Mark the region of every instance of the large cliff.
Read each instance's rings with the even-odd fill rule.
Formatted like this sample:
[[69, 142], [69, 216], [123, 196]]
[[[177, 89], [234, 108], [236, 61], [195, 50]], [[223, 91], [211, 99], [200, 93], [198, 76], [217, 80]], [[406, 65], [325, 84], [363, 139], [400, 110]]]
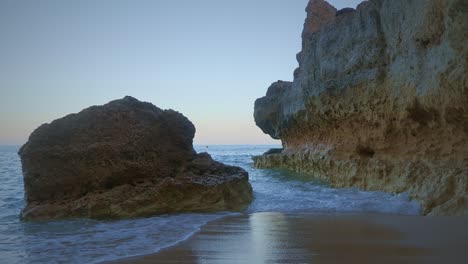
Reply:
[[260, 168], [283, 167], [313, 174], [328, 181], [336, 187], [358, 186], [365, 189], [380, 190], [397, 193], [407, 192], [414, 198], [422, 202], [425, 214], [452, 215], [468, 213], [468, 47], [468, 2], [464, 0], [372, 0], [361, 3], [356, 9], [337, 10], [324, 0], [310, 0], [302, 38], [302, 51], [296, 56], [300, 66], [294, 73], [294, 82], [279, 81], [272, 84], [265, 97], [256, 100], [254, 114], [257, 125], [266, 133], [277, 139], [281, 139], [284, 147], [284, 153], [255, 157], [255, 165]]

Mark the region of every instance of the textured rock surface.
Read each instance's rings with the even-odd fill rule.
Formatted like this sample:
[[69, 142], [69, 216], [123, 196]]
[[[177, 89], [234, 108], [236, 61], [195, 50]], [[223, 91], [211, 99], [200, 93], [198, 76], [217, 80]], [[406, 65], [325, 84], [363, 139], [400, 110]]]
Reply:
[[310, 0], [306, 8], [307, 16], [304, 24], [303, 37], [304, 37], [308, 34], [314, 33], [320, 30], [324, 26], [334, 21], [337, 12], [336, 8], [329, 4], [328, 2], [320, 0]]
[[[347, 9], [338, 11], [334, 19], [303, 35], [303, 49], [297, 56], [299, 67], [295, 72], [293, 82], [278, 82], [269, 87], [266, 97], [256, 100], [254, 114], [257, 125], [266, 133], [281, 140], [285, 149], [282, 154], [263, 156], [255, 159], [257, 167], [284, 167], [311, 173], [327, 180], [338, 187], [357, 186], [367, 189], [399, 193], [406, 192], [423, 203], [425, 214], [468, 214], [468, 44], [468, 2], [463, 0], [372, 0], [361, 3], [356, 10]], [[308, 21], [311, 15], [321, 17], [312, 11], [315, 5], [325, 6], [322, 0], [311, 0], [308, 9]]]
[[77, 114], [72, 114], [40, 127], [32, 133], [27, 143], [19, 151], [22, 162], [27, 206], [22, 213], [23, 220], [38, 220], [71, 217], [110, 218], [136, 217], [175, 212], [196, 211], [239, 210], [248, 205], [252, 198], [252, 190], [248, 180], [248, 173], [241, 168], [227, 166], [212, 160], [208, 154], [196, 154], [192, 145], [195, 129], [192, 123], [181, 114], [172, 110], [162, 110], [149, 103], [141, 102], [131, 97], [126, 97], [101, 106], [90, 107]]

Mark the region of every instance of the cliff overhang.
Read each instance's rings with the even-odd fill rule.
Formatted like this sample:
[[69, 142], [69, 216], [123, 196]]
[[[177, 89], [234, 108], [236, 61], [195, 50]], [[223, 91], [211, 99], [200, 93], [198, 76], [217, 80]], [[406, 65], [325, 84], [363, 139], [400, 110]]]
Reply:
[[297, 56], [299, 66], [294, 73], [294, 80], [290, 82], [279, 81], [272, 84], [265, 97], [258, 99], [255, 103], [254, 117], [257, 125], [273, 138], [282, 140], [284, 150], [282, 154], [269, 155], [255, 158], [255, 166], [260, 167], [283, 167], [310, 173], [327, 180], [337, 187], [358, 186], [365, 189], [380, 190], [397, 193], [406, 192], [422, 202], [425, 214], [467, 214], [468, 207], [468, 52], [466, 28], [468, 28], [468, 4], [462, 0], [438, 0], [416, 1], [392, 0], [372, 0], [363, 2], [355, 9], [338, 10], [323, 0], [310, 0], [306, 9], [307, 15], [302, 36], [302, 50]]

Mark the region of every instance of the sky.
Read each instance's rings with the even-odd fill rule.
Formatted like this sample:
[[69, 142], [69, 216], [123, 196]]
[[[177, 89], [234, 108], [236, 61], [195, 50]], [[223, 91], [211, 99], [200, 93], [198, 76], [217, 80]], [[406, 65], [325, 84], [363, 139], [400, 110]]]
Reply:
[[[184, 114], [194, 123], [197, 129], [194, 144], [278, 144], [254, 125], [253, 110], [255, 99], [264, 96], [270, 84], [278, 80], [292, 80], [293, 71], [298, 66], [294, 56], [300, 51], [302, 29], [308, 0], [84, 0], [77, 1], [67, 0], [1, 0], [0, 5], [0, 145], [17, 145], [25, 143], [30, 133], [40, 125], [93, 105], [101, 105], [113, 100], [129, 95], [154, 104], [163, 109], [174, 109]], [[360, 0], [330, 0], [336, 8], [356, 7]]]

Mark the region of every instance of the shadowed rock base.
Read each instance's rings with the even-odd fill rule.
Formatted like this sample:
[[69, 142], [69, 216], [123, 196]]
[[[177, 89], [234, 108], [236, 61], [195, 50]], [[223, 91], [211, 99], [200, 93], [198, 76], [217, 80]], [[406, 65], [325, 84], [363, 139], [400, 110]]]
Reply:
[[423, 214], [440, 215], [468, 215], [468, 199], [466, 194], [468, 187], [468, 180], [466, 174], [462, 171], [445, 167], [432, 167], [428, 164], [420, 161], [411, 162], [404, 158], [387, 160], [381, 160], [374, 158], [363, 159], [359, 158], [340, 160], [331, 158], [325, 154], [304, 152], [291, 154], [277, 154], [257, 156], [253, 158], [255, 168], [282, 168], [308, 174], [328, 182], [335, 187], [358, 187], [362, 189], [395, 193], [407, 192], [412, 198], [422, 202]]
[[148, 180], [137, 183], [121, 185], [106, 191], [92, 192], [76, 200], [66, 200], [38, 202], [29, 203], [22, 213], [22, 219], [27, 220], [45, 220], [65, 218], [94, 218], [99, 219], [140, 217], [171, 213], [192, 212], [239, 211], [245, 209], [250, 203], [253, 198], [252, 189], [248, 180], [248, 175], [246, 171], [240, 168], [226, 165], [212, 160], [208, 154], [200, 153], [195, 160], [187, 164], [183, 171], [174, 177], [170, 177], [157, 181]]

